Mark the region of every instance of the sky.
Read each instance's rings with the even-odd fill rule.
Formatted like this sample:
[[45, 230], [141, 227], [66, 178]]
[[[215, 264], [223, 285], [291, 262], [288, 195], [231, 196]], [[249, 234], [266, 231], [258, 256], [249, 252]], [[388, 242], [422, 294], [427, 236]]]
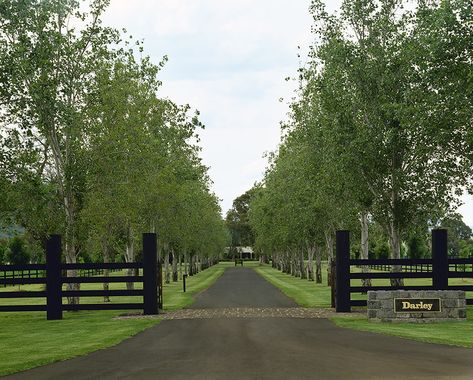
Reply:
[[[178, 104], [189, 104], [201, 112], [200, 118], [207, 127], [200, 133], [202, 150], [201, 156], [213, 181], [213, 190], [221, 200], [222, 209], [224, 213], [231, 207], [233, 199], [250, 189], [255, 182], [261, 180], [267, 163], [264, 153], [276, 150], [280, 137], [280, 122], [286, 119], [289, 101], [294, 95], [296, 81], [284, 79], [296, 76], [298, 67], [305, 62], [308, 50], [312, 40], [310, 31], [312, 22], [309, 12], [310, 0], [112, 0], [103, 20], [106, 25], [127, 29], [128, 33], [136, 38], [144, 40], [145, 52], [157, 64], [165, 54], [169, 59], [159, 76], [163, 83], [159, 96], [168, 97]], [[464, 196], [466, 204], [459, 209], [466, 223], [473, 227], [473, 196]], [[339, 7], [340, 0], [326, 0], [327, 7], [331, 12]]]

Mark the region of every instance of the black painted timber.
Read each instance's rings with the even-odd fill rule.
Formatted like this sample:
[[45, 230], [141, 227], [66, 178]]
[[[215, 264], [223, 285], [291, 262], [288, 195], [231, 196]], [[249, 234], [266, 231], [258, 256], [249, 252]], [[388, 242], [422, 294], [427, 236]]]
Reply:
[[17, 312], [36, 311], [47, 311], [47, 305], [1, 305], [0, 308], [0, 312]]
[[105, 303], [103, 304], [68, 304], [62, 306], [63, 310], [71, 311], [90, 310], [128, 310], [143, 309], [143, 303]]
[[[401, 286], [397, 287], [388, 285], [386, 286], [351, 286], [350, 288], [350, 292], [353, 293], [365, 293], [368, 291], [372, 291], [393, 290], [426, 290], [433, 289], [433, 287], [431, 286]], [[473, 291], [473, 287], [472, 285], [472, 289]], [[449, 289], [451, 288], [450, 286]]]
[[16, 265], [10, 264], [12, 265], [0, 265], [0, 271], [20, 271], [25, 270], [23, 271], [32, 270], [46, 270], [46, 264], [32, 264]]
[[6, 292], [0, 292], [0, 298], [31, 298], [46, 297], [47, 295], [47, 291], [8, 291]]
[[349, 231], [344, 230], [342, 231], [336, 231], [336, 312], [350, 312], [350, 276], [346, 275], [350, 273], [349, 257], [350, 259], [350, 250]]
[[47, 242], [46, 249], [46, 260], [47, 276], [46, 280], [47, 298], [47, 320], [57, 320], [62, 319], [62, 310], [61, 306], [62, 302], [61, 289], [61, 253], [62, 249], [61, 244], [61, 235], [51, 235]]
[[449, 266], [448, 263], [448, 249], [447, 245], [448, 241], [447, 230], [445, 229], [433, 229], [432, 232], [432, 263], [433, 285], [434, 289], [439, 290], [446, 290], [448, 287]]
[[428, 272], [387, 272], [383, 273], [375, 272], [370, 272], [366, 273], [350, 273], [348, 278], [355, 279], [369, 279], [367, 278], [376, 279], [402, 278], [432, 278], [432, 273]]
[[143, 267], [143, 264], [139, 262], [134, 262], [132, 263], [86, 263], [62, 264], [62, 269], [81, 269], [85, 270], [104, 269], [138, 269]]
[[143, 296], [143, 290], [80, 290], [76, 291], [63, 291], [62, 293], [63, 297], [90, 297], [113, 296]]
[[144, 314], [149, 315], [158, 314], [158, 297], [157, 258], [157, 237], [155, 233], [143, 233], [143, 288]]
[[144, 277], [142, 276], [99, 276], [97, 277], [63, 277], [62, 280], [63, 283], [99, 283], [110, 282], [108, 283], [115, 282], [113, 283], [120, 282], [143, 282]]
[[367, 306], [367, 300], [351, 300], [350, 302], [350, 306]]
[[411, 265], [432, 264], [432, 259], [350, 259], [350, 265]]

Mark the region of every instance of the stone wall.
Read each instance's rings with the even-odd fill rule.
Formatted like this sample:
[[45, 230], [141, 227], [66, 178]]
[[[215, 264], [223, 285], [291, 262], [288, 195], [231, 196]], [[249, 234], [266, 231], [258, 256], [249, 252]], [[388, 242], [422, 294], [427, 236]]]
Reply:
[[[369, 320], [376, 322], [412, 322], [417, 323], [447, 321], [466, 321], [466, 308], [465, 291], [460, 291], [444, 290], [440, 291], [434, 290], [411, 291], [401, 290], [395, 290], [391, 291], [368, 291], [367, 311]], [[394, 298], [409, 299], [440, 299], [440, 311], [423, 311], [401, 312], [395, 312]]]

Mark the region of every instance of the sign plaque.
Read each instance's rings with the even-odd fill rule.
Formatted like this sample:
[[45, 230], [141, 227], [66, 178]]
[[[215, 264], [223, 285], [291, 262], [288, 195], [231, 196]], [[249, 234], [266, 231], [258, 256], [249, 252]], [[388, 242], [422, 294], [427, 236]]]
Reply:
[[440, 298], [394, 298], [394, 312], [398, 313], [435, 312], [441, 312], [441, 305]]

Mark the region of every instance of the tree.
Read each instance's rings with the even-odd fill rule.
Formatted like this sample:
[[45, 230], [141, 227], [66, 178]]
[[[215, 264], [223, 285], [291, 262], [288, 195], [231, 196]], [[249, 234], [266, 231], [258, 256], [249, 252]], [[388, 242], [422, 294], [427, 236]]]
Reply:
[[232, 238], [231, 247], [243, 246], [254, 246], [254, 234], [251, 227], [248, 214], [252, 195], [255, 190], [251, 189], [233, 200], [232, 208], [227, 212], [226, 219], [226, 225]]
[[[449, 141], [457, 141], [456, 146], [465, 147], [460, 133], [468, 126], [465, 122], [452, 124], [448, 130], [444, 126], [445, 118], [435, 120], [422, 118], [418, 115], [430, 113], [435, 102], [441, 103], [441, 96], [435, 97], [436, 91], [431, 91], [428, 107], [423, 100], [420, 88], [435, 87], [432, 75], [419, 75], [419, 67], [412, 62], [420, 62], [426, 51], [421, 42], [425, 36], [425, 21], [434, 18], [440, 23], [460, 9], [464, 2], [455, 2], [456, 7], [444, 7], [445, 3], [424, 2], [414, 11], [399, 12], [399, 1], [385, 0], [379, 1], [361, 0], [343, 2], [341, 17], [328, 16], [320, 1], [313, 1], [312, 12], [316, 20], [321, 43], [313, 52], [314, 64], [324, 107], [334, 120], [330, 125], [331, 133], [340, 136], [337, 153], [347, 164], [345, 172], [355, 173], [372, 197], [371, 211], [374, 217], [385, 229], [390, 240], [392, 258], [401, 258], [401, 240], [408, 228], [434, 210], [447, 210], [455, 200], [455, 189], [465, 186], [467, 180], [464, 160]], [[449, 42], [436, 33], [429, 33], [431, 47], [448, 49]], [[449, 102], [450, 110], [442, 109], [446, 114], [466, 111], [466, 104]], [[460, 48], [451, 52], [461, 63], [467, 63]], [[422, 70], [435, 70], [436, 63], [429, 61], [431, 65], [423, 61]], [[454, 28], [454, 22], [448, 25], [447, 29]], [[452, 80], [462, 80], [456, 76]], [[449, 56], [445, 63], [454, 57]]]
[[[109, 1], [100, 0], [91, 1], [89, 13], [79, 11], [79, 3], [73, 0], [63, 0], [44, 1], [35, 0], [24, 3], [8, 1], [1, 6], [0, 63], [0, 102], [4, 107], [6, 123], [14, 127], [10, 129], [4, 143], [8, 150], [13, 151], [21, 167], [41, 179], [47, 179], [55, 184], [62, 211], [66, 262], [75, 263], [80, 250], [78, 234], [78, 216], [82, 206], [87, 158], [84, 154], [88, 122], [85, 116], [88, 95], [93, 88], [97, 69], [110, 55], [109, 46], [118, 42], [118, 35], [115, 31], [101, 26], [100, 17]], [[78, 284], [69, 284], [70, 289], [78, 289]], [[79, 302], [77, 298], [70, 298], [71, 303]], [[68, 273], [74, 277], [76, 271]]]
[[24, 265], [29, 263], [30, 257], [29, 252], [25, 246], [24, 240], [20, 237], [16, 236], [16, 237], [12, 238], [9, 245], [8, 256], [8, 262], [13, 265]]
[[457, 213], [453, 213], [443, 218], [441, 222], [441, 227], [448, 229], [448, 247], [449, 255], [457, 257], [459, 256], [462, 245], [461, 244], [462, 241], [468, 241], [472, 238], [473, 234], [472, 230], [469, 226], [465, 224], [461, 215]]

